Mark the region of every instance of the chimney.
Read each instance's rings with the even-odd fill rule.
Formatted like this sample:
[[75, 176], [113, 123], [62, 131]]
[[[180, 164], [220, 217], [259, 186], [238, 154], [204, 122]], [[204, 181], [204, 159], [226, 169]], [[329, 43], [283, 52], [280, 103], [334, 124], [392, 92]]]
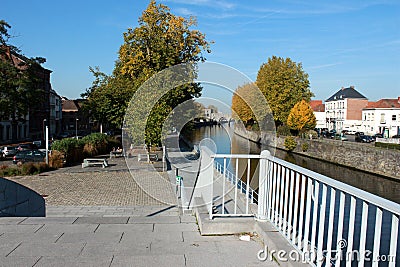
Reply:
[[343, 87], [341, 87], [342, 92], [345, 88]]
[[355, 89], [355, 86], [353, 85], [350, 86], [351, 89]]

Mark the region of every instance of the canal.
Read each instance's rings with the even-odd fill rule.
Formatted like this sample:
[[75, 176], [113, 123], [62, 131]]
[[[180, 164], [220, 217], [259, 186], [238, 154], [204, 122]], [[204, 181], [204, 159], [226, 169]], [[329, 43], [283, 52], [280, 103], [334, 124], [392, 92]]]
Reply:
[[[382, 176], [369, 173], [346, 167], [336, 165], [322, 160], [318, 160], [276, 149], [275, 156], [279, 158], [324, 175], [371, 193], [395, 202], [400, 204], [400, 181], [395, 180]], [[199, 145], [202, 140], [207, 139], [211, 139], [215, 145], [215, 152], [221, 154], [225, 153], [230, 154], [259, 154], [261, 150], [268, 149], [238, 136], [233, 133], [233, 123], [220, 126], [209, 126], [197, 128], [188, 139], [195, 145]], [[251, 184], [252, 188], [256, 189], [258, 184], [258, 177], [254, 174]], [[257, 173], [257, 163], [255, 160], [251, 162], [251, 173]], [[246, 173], [243, 169], [239, 173]]]

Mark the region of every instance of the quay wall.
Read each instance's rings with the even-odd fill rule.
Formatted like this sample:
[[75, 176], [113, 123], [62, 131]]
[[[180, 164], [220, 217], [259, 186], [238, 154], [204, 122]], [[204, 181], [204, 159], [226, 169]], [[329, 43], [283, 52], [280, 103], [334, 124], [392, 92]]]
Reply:
[[[373, 143], [368, 144], [326, 139], [311, 139], [296, 138], [297, 146], [293, 152], [299, 154], [313, 158], [344, 166], [396, 179], [400, 179], [400, 151], [398, 150], [381, 148], [375, 147]], [[274, 147], [285, 150], [284, 143], [285, 137], [279, 137], [266, 133], [261, 134], [244, 129], [235, 125], [235, 134], [254, 142], [264, 145]], [[309, 148], [305, 151], [302, 151], [303, 143], [307, 143]]]

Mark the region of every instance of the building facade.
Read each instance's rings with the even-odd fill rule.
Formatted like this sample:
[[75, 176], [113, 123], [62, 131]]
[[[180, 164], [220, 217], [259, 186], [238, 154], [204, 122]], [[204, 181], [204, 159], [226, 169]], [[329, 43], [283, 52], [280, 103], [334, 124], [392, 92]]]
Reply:
[[[0, 117], [0, 144], [8, 144], [20, 142], [44, 139], [44, 135], [45, 125], [48, 125], [50, 130], [50, 134], [56, 134], [59, 126], [60, 126], [61, 116], [60, 107], [55, 104], [57, 104], [56, 100], [59, 97], [55, 91], [51, 88], [50, 77], [52, 71], [38, 65], [33, 71], [35, 78], [36, 91], [35, 92], [35, 103], [29, 103], [30, 105], [26, 114], [13, 118]], [[28, 59], [11, 51], [8, 47], [3, 47], [2, 49], [3, 53], [0, 59], [12, 64], [22, 71], [26, 71]], [[59, 122], [57, 125], [57, 119]]]
[[325, 106], [322, 102], [322, 100], [311, 100], [310, 102], [310, 106], [313, 110], [316, 120], [316, 126], [315, 128], [319, 129], [323, 129], [327, 128], [326, 123], [326, 119]]
[[382, 99], [376, 102], [369, 102], [367, 106], [362, 110], [362, 118], [363, 132], [367, 134], [372, 135], [378, 133], [382, 134], [386, 138], [391, 137], [395, 135], [400, 135], [400, 96], [396, 99]]
[[356, 90], [353, 85], [347, 88], [342, 88], [337, 92], [325, 101], [326, 124], [329, 130], [335, 130], [339, 132], [343, 130], [347, 130], [362, 131], [362, 111], [368, 104], [368, 99]]
[[70, 100], [64, 97], [62, 99], [62, 132], [71, 136], [79, 135], [84, 135], [92, 132], [92, 128], [91, 126], [89, 114], [85, 112], [82, 108], [83, 104], [86, 100], [84, 99], [80, 99]]

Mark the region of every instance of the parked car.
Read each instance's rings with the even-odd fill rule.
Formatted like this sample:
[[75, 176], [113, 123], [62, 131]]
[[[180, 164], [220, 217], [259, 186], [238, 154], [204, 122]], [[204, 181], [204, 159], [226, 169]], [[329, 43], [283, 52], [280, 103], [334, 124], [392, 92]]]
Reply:
[[356, 135], [355, 140], [355, 142], [370, 143], [374, 141], [372, 137], [371, 136], [363, 135]]
[[391, 137], [393, 138], [400, 138], [400, 135], [395, 135], [393, 136]]
[[355, 136], [360, 136], [364, 135], [364, 132], [355, 132]]
[[37, 146], [33, 143], [26, 143], [22, 144], [19, 144], [16, 149], [17, 151], [32, 150], [37, 149]]
[[10, 156], [14, 156], [16, 153], [15, 147], [11, 146], [5, 146], [1, 148], [3, 156], [6, 157]]
[[16, 152], [18, 153], [13, 157], [13, 163], [16, 164], [20, 162], [22, 163], [29, 162], [43, 162], [45, 159], [46, 155], [47, 154], [38, 150], [23, 150], [23, 151]]
[[352, 130], [347, 130], [347, 134], [350, 135], [355, 135], [356, 133], [356, 131]]
[[348, 138], [343, 134], [336, 134], [331, 137], [331, 138], [336, 140], [347, 141], [348, 141]]

